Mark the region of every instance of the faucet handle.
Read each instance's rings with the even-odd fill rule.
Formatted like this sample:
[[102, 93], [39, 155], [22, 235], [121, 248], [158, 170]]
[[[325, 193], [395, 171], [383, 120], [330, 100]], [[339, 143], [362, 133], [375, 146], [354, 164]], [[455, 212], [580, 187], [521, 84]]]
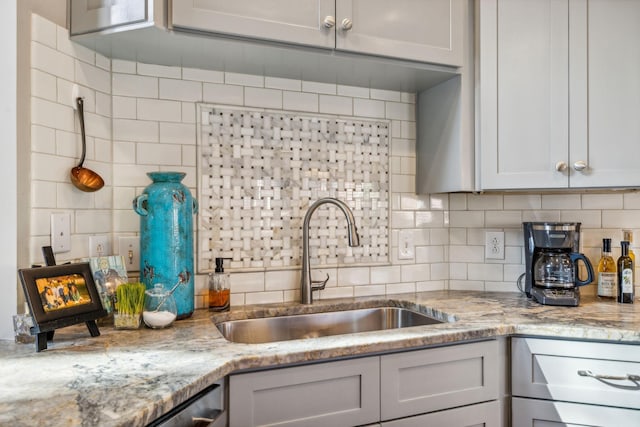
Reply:
[[322, 280], [311, 280], [311, 289], [314, 290], [323, 290], [325, 287], [329, 279], [329, 274], [326, 274], [326, 279]]

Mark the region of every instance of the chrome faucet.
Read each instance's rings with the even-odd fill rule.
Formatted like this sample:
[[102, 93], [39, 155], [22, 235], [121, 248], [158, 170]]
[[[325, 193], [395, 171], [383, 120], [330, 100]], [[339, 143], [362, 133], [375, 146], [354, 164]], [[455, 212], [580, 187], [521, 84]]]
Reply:
[[329, 277], [324, 280], [315, 281], [311, 279], [309, 244], [309, 225], [312, 215], [317, 208], [324, 204], [332, 204], [337, 206], [344, 214], [347, 220], [348, 232], [348, 243], [350, 247], [354, 247], [359, 246], [359, 238], [357, 231], [353, 214], [350, 208], [343, 202], [334, 198], [323, 198], [318, 200], [310, 206], [304, 218], [303, 225], [303, 245], [301, 285], [301, 304], [310, 304], [313, 302], [312, 291], [324, 289]]

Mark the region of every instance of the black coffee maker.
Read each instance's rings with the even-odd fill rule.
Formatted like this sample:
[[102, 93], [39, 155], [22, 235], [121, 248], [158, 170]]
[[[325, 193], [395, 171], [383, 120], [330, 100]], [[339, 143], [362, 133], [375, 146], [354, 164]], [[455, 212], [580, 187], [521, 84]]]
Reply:
[[[579, 287], [591, 283], [594, 278], [593, 266], [583, 254], [579, 253], [580, 223], [530, 222], [523, 222], [525, 262], [525, 281], [524, 290], [527, 296], [542, 304], [565, 306], [578, 306], [580, 299]], [[578, 261], [585, 264], [588, 276], [586, 280], [580, 280]]]

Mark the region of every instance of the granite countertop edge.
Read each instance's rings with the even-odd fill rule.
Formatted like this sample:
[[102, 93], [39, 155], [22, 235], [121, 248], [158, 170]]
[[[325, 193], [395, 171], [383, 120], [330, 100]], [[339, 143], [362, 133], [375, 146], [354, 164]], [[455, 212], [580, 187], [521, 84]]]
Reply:
[[[640, 344], [640, 307], [636, 304], [620, 304], [585, 298], [579, 307], [553, 307], [536, 304], [520, 294], [461, 291], [433, 291], [420, 293], [317, 301], [311, 307], [294, 303], [245, 306], [218, 315], [198, 309], [191, 318], [179, 321], [169, 329], [124, 331], [101, 326], [101, 337], [91, 338], [81, 325], [58, 330], [48, 350], [38, 353], [29, 345], [0, 342], [0, 411], [0, 425], [28, 425], [36, 419], [41, 426], [78, 425], [143, 426], [201, 391], [216, 380], [239, 371], [374, 354], [504, 336], [521, 335]], [[449, 322], [435, 325], [262, 344], [235, 344], [224, 339], [213, 323], [248, 318], [381, 306], [403, 307], [424, 313]]]

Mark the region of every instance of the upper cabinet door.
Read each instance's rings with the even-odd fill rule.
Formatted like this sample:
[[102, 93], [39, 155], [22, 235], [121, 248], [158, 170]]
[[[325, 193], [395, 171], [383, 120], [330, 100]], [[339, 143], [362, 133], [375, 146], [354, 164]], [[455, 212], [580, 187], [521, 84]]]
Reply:
[[568, 2], [557, 0], [481, 0], [480, 5], [480, 131], [480, 188], [489, 189], [563, 188], [568, 186], [569, 139], [568, 105]]
[[143, 0], [134, 1], [118, 0], [74, 0], [69, 2], [71, 35], [75, 35], [104, 30], [122, 25], [147, 21], [147, 1]]
[[264, 0], [257, 2], [253, 0], [172, 0], [172, 23], [174, 27], [212, 32], [284, 42], [333, 48], [335, 44], [335, 7], [334, 0]]
[[[623, 187], [640, 185], [640, 2], [625, 0], [597, 0], [579, 1], [571, 0], [570, 5], [571, 20], [570, 25], [570, 115], [571, 187]], [[573, 168], [579, 161], [578, 166], [587, 165], [581, 172]]]
[[336, 49], [363, 53], [457, 66], [462, 66], [462, 49], [464, 17], [463, 0], [397, 0], [393, 1], [383, 0], [336, 0]]

